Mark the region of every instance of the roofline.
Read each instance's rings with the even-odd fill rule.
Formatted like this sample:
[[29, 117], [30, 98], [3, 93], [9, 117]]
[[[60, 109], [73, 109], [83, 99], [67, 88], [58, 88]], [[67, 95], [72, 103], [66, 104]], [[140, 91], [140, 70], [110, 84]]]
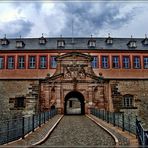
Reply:
[[[63, 37], [43, 37], [46, 39], [73, 39], [71, 38], [76, 39], [106, 39], [109, 37], [94, 37], [96, 36], [90, 37], [83, 37], [85, 36], [78, 37], [74, 37], [70, 36], [66, 37], [61, 36]], [[40, 39], [41, 37], [36, 38], [38, 37], [23, 37], [25, 38], [21, 37], [22, 38], [18, 37], [14, 38], [16, 37], [9, 37], [11, 38], [8, 37], [6, 38], [5, 39], [15, 40], [31, 39]], [[131, 39], [131, 37], [111, 37], [111, 39]], [[141, 38], [143, 37], [134, 37], [136, 38], [132, 37], [132, 39], [145, 39], [145, 37]], [[1, 39], [3, 39], [5, 38], [0, 38]]]

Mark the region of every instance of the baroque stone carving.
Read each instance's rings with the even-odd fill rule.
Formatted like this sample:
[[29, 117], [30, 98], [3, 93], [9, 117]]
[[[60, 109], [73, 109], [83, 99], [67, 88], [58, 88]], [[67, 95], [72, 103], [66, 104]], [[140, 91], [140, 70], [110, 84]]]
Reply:
[[77, 78], [81, 79], [85, 79], [86, 75], [84, 67], [84, 65], [76, 64], [73, 64], [69, 65], [64, 65], [64, 78], [68, 79], [72, 79], [76, 78], [79, 79]]

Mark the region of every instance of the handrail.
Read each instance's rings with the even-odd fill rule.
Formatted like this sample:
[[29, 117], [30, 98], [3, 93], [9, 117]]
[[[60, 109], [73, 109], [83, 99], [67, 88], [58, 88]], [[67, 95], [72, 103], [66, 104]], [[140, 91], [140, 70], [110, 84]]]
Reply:
[[22, 138], [22, 139], [25, 138], [25, 134], [26, 135], [30, 132], [34, 132], [34, 131], [36, 128], [41, 126], [41, 125], [46, 123], [46, 121], [47, 121], [53, 117], [57, 114], [57, 109], [53, 109], [50, 111], [42, 112], [38, 114], [29, 116], [27, 117], [18, 118], [7, 120], [0, 122], [0, 145], [11, 142], [12, 141]]

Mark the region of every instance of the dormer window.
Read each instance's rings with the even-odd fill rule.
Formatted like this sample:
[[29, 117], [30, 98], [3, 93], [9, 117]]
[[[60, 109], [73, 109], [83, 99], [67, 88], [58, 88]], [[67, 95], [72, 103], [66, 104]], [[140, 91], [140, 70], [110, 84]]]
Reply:
[[88, 45], [91, 49], [92, 46], [92, 48], [96, 47], [96, 41], [94, 40], [90, 40], [88, 41]]
[[112, 43], [113, 45], [113, 40], [110, 36], [110, 35], [109, 33], [107, 40], [106, 38], [106, 43], [111, 45]]
[[46, 44], [46, 40], [43, 36], [43, 33], [41, 38], [39, 38], [39, 44], [43, 45]]
[[136, 42], [132, 37], [131, 35], [131, 39], [128, 43], [127, 46], [131, 48], [136, 48], [137, 46], [136, 47]]
[[8, 45], [9, 43], [8, 39], [6, 38], [6, 34], [5, 36], [2, 40], [1, 38], [1, 45]]
[[1, 39], [1, 45], [8, 45], [9, 43], [10, 42], [6, 39]]
[[146, 35], [145, 34], [145, 38], [146, 39], [142, 40], [142, 44], [144, 45], [148, 45], [148, 39]]
[[22, 41], [16, 41], [16, 46], [17, 48], [21, 48], [25, 46], [24, 42]]
[[130, 41], [129, 47], [131, 47], [135, 48], [136, 46], [136, 42], [134, 41]]
[[57, 42], [57, 46], [60, 47], [62, 47], [62, 49], [65, 45], [65, 41], [63, 40], [58, 40]]

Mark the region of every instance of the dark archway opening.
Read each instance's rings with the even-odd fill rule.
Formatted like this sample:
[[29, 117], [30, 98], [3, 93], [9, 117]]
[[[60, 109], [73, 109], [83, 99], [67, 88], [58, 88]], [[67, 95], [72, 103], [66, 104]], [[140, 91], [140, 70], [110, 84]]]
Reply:
[[85, 114], [85, 110], [84, 97], [80, 92], [76, 91], [72, 91], [68, 93], [65, 97], [64, 110], [64, 114], [67, 115], [83, 115]]

